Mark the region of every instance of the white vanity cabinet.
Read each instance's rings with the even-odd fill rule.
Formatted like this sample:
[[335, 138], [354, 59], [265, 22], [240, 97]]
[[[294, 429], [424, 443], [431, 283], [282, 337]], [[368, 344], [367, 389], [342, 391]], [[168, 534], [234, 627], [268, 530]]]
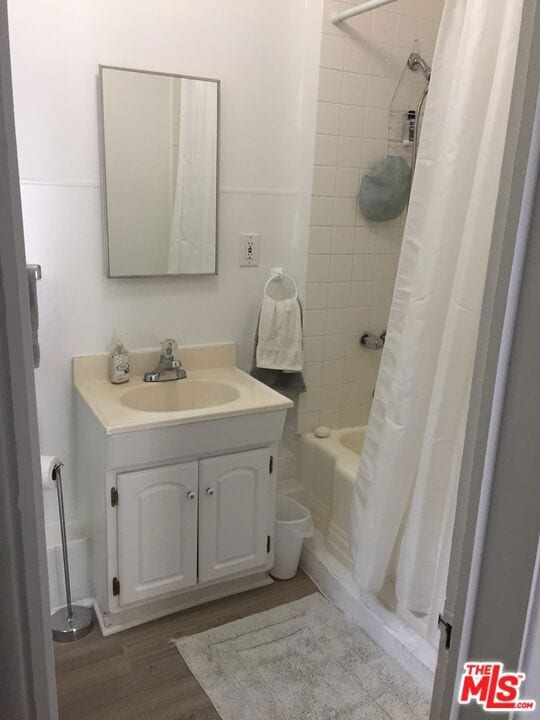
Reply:
[[167, 614], [273, 582], [268, 573], [273, 566], [277, 450], [290, 400], [237, 369], [235, 344], [178, 348], [178, 355], [187, 371], [187, 378], [174, 382], [144, 383], [144, 370], [156, 366], [159, 351], [136, 351], [131, 353], [132, 379], [124, 385], [112, 385], [108, 379], [108, 356], [74, 358], [76, 461], [72, 469], [75, 501], [80, 523], [87, 528], [89, 537], [88, 570], [95, 610], [103, 633], [107, 635]]
[[94, 605], [103, 634], [107, 635], [182, 609], [271, 583], [269, 572], [273, 564], [277, 451], [285, 416], [284, 411], [110, 434], [105, 433], [97, 418], [79, 397], [77, 404], [77, 464], [75, 470], [78, 509], [90, 535], [89, 572], [93, 587]]
[[117, 510], [118, 575], [113, 578], [113, 591], [118, 597], [121, 606], [158, 597], [265, 567], [271, 552], [271, 519], [274, 503], [272, 472], [273, 457], [269, 447], [250, 451], [122, 473], [116, 475], [116, 486], [111, 489], [112, 507]]

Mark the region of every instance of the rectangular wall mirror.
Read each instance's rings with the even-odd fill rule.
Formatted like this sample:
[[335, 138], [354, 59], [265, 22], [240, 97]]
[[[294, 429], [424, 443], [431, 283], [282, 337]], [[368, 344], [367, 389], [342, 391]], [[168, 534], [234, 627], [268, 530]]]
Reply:
[[108, 276], [113, 278], [147, 276], [217, 274], [217, 242], [219, 81], [208, 79], [111, 67], [100, 66], [102, 101], [106, 212], [107, 222]]

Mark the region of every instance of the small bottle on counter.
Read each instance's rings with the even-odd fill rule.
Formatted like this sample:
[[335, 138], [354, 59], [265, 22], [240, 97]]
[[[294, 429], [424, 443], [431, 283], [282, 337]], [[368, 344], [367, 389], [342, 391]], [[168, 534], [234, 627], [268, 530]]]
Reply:
[[114, 350], [111, 355], [110, 362], [110, 381], [114, 384], [121, 384], [129, 381], [130, 377], [130, 371], [129, 352], [125, 347], [123, 341], [119, 339]]

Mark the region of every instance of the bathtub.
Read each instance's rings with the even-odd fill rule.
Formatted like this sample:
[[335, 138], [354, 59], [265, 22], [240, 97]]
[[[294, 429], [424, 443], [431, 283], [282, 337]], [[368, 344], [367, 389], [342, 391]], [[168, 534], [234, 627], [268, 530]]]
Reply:
[[366, 501], [368, 489], [361, 484], [355, 488], [357, 471], [367, 426], [333, 430], [328, 438], [318, 438], [312, 433], [305, 434], [299, 439], [298, 456], [298, 479], [300, 487], [295, 489], [298, 499], [309, 507], [316, 530], [312, 538], [305, 541], [300, 565], [326, 596], [347, 613], [392, 657], [409, 671], [423, 687], [429, 690], [433, 683], [433, 673], [436, 663], [439, 638], [436, 623], [436, 611], [431, 618], [416, 616], [397, 602], [392, 586], [375, 595], [358, 587], [352, 578], [351, 533], [351, 515], [353, 492], [359, 492], [361, 503]]
[[312, 514], [314, 525], [323, 534], [328, 551], [349, 569], [352, 565], [350, 542], [350, 521], [353, 487], [367, 427], [334, 429], [328, 438], [318, 438], [312, 433], [305, 433], [300, 440], [300, 481], [305, 493], [305, 500]]

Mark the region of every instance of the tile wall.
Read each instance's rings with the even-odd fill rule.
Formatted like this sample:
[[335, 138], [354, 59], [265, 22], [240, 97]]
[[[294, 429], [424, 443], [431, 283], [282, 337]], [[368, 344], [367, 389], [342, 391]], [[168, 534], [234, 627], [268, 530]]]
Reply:
[[411, 149], [401, 144], [402, 114], [417, 105], [425, 83], [420, 75], [404, 69], [408, 56], [415, 46], [431, 64], [443, 5], [442, 0], [402, 0], [356, 17], [336, 27], [330, 20], [332, 13], [347, 9], [353, 4], [325, 0], [321, 45], [316, 148], [313, 177], [307, 281], [305, 288], [305, 369], [307, 392], [300, 398], [297, 431], [303, 433], [323, 424], [332, 427], [356, 426], [367, 423], [381, 352], [363, 350], [358, 343], [363, 330], [380, 332], [386, 327], [396, 274], [405, 217], [387, 223], [373, 223], [365, 220], [357, 205], [357, 195], [363, 174], [386, 155], [389, 123], [391, 119], [389, 152], [402, 154], [410, 163]]

